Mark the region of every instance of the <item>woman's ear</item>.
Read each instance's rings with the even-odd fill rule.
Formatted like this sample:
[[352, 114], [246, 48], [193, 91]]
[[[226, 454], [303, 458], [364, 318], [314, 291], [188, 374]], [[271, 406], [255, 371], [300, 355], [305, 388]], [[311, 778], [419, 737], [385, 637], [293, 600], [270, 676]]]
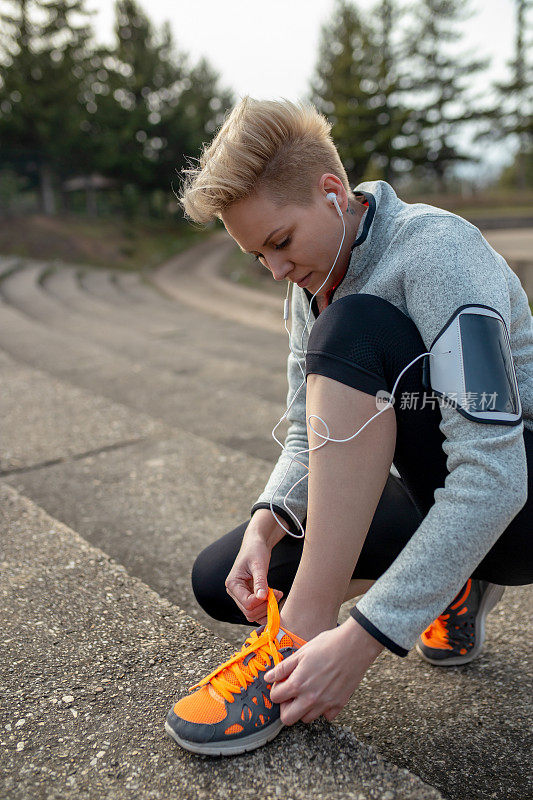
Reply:
[[337, 201], [342, 211], [346, 211], [348, 204], [348, 195], [342, 182], [334, 173], [324, 173], [321, 177], [319, 183], [321, 193], [325, 196], [329, 193], [333, 192], [337, 196]]

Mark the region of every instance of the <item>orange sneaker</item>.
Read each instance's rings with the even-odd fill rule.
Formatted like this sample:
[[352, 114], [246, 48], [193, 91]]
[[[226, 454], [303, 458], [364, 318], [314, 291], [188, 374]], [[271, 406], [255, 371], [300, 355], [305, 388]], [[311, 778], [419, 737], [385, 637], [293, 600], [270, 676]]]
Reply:
[[485, 616], [500, 601], [506, 587], [485, 581], [469, 578], [456, 597], [440, 616], [421, 634], [416, 645], [416, 649], [420, 656], [431, 664], [443, 666], [458, 665], [472, 661], [480, 652], [485, 638]]
[[270, 700], [271, 684], [267, 684], [263, 677], [264, 673], [305, 644], [304, 640], [280, 626], [279, 610], [273, 590], [268, 589], [267, 625], [251, 632], [240, 651], [189, 690], [198, 690], [177, 701], [167, 714], [164, 731], [186, 750], [205, 755], [231, 755], [253, 750], [272, 740], [282, 728], [279, 705]]

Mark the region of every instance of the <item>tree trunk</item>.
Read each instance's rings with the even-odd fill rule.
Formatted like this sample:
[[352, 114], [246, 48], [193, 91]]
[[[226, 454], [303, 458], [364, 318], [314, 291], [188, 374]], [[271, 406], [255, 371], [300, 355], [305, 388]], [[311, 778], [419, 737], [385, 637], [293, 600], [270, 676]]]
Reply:
[[40, 166], [40, 185], [41, 207], [42, 213], [51, 216], [55, 215], [56, 209], [53, 181], [53, 173], [49, 165], [45, 163]]
[[97, 218], [97, 190], [93, 186], [89, 185], [86, 190], [86, 212], [89, 218]]
[[522, 142], [520, 142], [520, 148], [516, 157], [516, 185], [518, 190], [527, 190], [526, 171], [526, 152]]

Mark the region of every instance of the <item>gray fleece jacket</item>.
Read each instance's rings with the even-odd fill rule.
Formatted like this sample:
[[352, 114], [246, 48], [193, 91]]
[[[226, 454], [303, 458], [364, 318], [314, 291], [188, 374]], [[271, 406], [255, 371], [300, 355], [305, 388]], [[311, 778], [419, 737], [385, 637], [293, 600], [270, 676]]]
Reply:
[[[498, 310], [505, 321], [510, 340], [524, 418], [516, 425], [485, 424], [467, 419], [451, 405], [439, 405], [448, 473], [444, 487], [435, 489], [434, 504], [398, 557], [356, 604], [351, 613], [395, 653], [405, 657], [421, 633], [445, 609], [527, 500], [527, 466], [523, 436], [524, 426], [533, 431], [533, 326], [528, 300], [520, 282], [503, 257], [491, 247], [476, 227], [453, 213], [423, 203], [409, 204], [399, 199], [392, 187], [384, 181], [360, 183], [354, 190], [373, 194], [377, 206], [365, 239], [362, 235], [370, 210], [365, 213], [356, 236], [365, 240], [353, 249], [347, 272], [335, 291], [332, 302], [346, 295], [363, 292], [387, 299], [414, 321], [427, 348], [459, 307], [468, 304], [483, 304]], [[306, 387], [304, 383], [288, 417], [290, 423], [285, 442], [286, 451], [282, 453], [252, 511], [268, 506], [293, 454], [308, 447], [306, 424]], [[299, 349], [303, 327], [309, 310], [309, 293], [294, 285], [291, 310], [292, 345], [300, 360], [305, 354]], [[308, 480], [303, 480], [288, 497], [287, 504], [302, 524], [306, 516]], [[307, 471], [295, 461], [272, 501], [279, 511], [288, 490]], [[302, 381], [301, 372], [293, 355], [288, 353], [288, 405]], [[307, 330], [311, 330], [316, 316], [311, 312]], [[308, 464], [308, 455], [297, 457]]]

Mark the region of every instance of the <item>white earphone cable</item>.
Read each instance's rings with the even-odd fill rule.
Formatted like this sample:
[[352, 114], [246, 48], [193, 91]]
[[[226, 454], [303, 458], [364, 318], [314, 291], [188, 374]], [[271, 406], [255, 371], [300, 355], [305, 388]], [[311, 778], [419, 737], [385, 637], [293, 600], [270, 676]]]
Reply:
[[[307, 420], [307, 423], [313, 432], [324, 440], [316, 446], [299, 451], [292, 455], [290, 461], [269, 502], [271, 514], [284, 531], [294, 538], [304, 538], [305, 530], [297, 517], [287, 504], [287, 498], [297, 485], [309, 476], [309, 467], [303, 461], [299, 461], [297, 457], [323, 447], [327, 441], [338, 442], [346, 442], [353, 439], [374, 419], [394, 404], [390, 400], [394, 398], [398, 382], [407, 369], [419, 359], [427, 355], [434, 356], [434, 354], [426, 352], [419, 355], [402, 369], [395, 382], [389, 399], [386, 404], [354, 433], [348, 437], [340, 439], [330, 437], [330, 431], [326, 422], [316, 414], [311, 414]], [[283, 525], [273, 507], [273, 500], [283, 482], [290, 468], [295, 461], [308, 470], [289, 490], [283, 499], [283, 506], [301, 530], [301, 534], [295, 534]], [[287, 321], [289, 314], [289, 284], [286, 298], [284, 302], [284, 326], [289, 336], [289, 347], [302, 373], [303, 379], [286, 410], [272, 431], [272, 436], [279, 446], [285, 451], [285, 445], [275, 436], [275, 431], [288, 414], [300, 390], [306, 382], [306, 378], [302, 363], [305, 359], [305, 352], [303, 359], [298, 358], [292, 347], [291, 334], [287, 325]], [[334, 193], [329, 193], [326, 198], [333, 203], [343, 223], [343, 236], [335, 259], [327, 277], [313, 296], [309, 304], [309, 311], [301, 337], [300, 348], [303, 353], [303, 338], [309, 322], [313, 300], [329, 278], [335, 266], [343, 244], [346, 230], [343, 216]], [[313, 417], [320, 420], [325, 427], [326, 435], [319, 433], [310, 422]]]
[[[292, 342], [291, 333], [287, 325], [287, 321], [289, 314], [289, 290], [292, 288], [290, 283], [287, 288], [287, 295], [284, 304], [284, 326], [287, 332], [289, 341], [289, 348], [299, 367], [303, 378], [302, 382], [296, 391], [291, 402], [278, 422], [274, 427], [271, 434], [274, 439], [283, 450], [285, 449], [283, 443], [276, 437], [275, 432], [277, 428], [286, 417], [295, 399], [306, 380], [305, 373], [302, 366], [302, 361], [305, 361], [305, 352], [303, 359], [298, 358], [292, 347]], [[301, 336], [300, 349], [303, 353], [303, 338], [308, 325], [312, 307], [312, 302], [320, 290], [325, 284], [329, 278], [334, 268], [340, 253], [345, 236], [346, 229], [343, 216], [336, 197], [333, 193], [329, 193], [326, 198], [334, 203], [338, 214], [341, 218], [343, 225], [343, 234], [336, 257], [326, 278], [317, 290], [310, 301], [307, 319]]]

